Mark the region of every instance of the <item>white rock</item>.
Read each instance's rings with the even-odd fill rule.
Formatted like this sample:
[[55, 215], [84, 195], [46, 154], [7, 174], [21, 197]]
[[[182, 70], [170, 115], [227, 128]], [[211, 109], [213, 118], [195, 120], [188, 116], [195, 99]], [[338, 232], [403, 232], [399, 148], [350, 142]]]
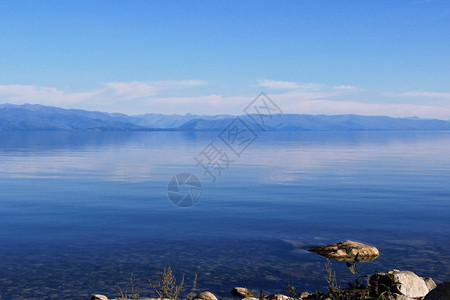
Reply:
[[413, 298], [417, 298], [424, 297], [429, 291], [427, 286], [424, 280], [412, 272], [410, 271], [402, 271], [394, 270], [387, 273], [394, 274], [394, 282], [398, 282], [397, 288], [401, 295]]

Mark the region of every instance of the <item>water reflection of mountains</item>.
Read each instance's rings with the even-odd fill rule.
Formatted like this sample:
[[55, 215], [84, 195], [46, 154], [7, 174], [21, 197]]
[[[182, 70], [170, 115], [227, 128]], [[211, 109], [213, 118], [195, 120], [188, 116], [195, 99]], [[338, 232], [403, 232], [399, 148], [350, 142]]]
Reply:
[[[0, 153], [8, 153], [15, 152], [16, 154], [32, 152], [34, 153], [58, 151], [81, 151], [94, 148], [104, 149], [112, 147], [119, 147], [138, 144], [147, 148], [166, 147], [173, 147], [173, 145], [198, 144], [199, 152], [203, 146], [212, 141], [217, 141], [220, 132], [214, 131], [175, 131], [127, 132], [76, 131], [0, 131]], [[269, 144], [273, 147], [288, 147], [294, 143], [305, 149], [312, 148], [321, 148], [325, 149], [331, 146], [335, 149], [351, 147], [363, 147], [374, 146], [379, 147], [400, 146], [409, 147], [413, 145], [421, 147], [439, 142], [442, 138], [446, 139], [450, 133], [445, 131], [437, 132], [416, 132], [398, 131], [379, 133], [381, 132], [357, 131], [315, 131], [295, 132], [285, 131], [275, 132], [258, 132], [254, 145]]]

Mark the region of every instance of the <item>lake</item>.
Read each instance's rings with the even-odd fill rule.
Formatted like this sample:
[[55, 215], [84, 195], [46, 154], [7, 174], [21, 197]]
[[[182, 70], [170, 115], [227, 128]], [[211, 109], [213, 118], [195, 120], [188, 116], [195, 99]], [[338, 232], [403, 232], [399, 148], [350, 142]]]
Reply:
[[[223, 298], [231, 298], [230, 291], [234, 286], [245, 286], [264, 293], [285, 291], [287, 280], [300, 291], [325, 290], [324, 257], [305, 251], [310, 247], [349, 239], [377, 246], [381, 256], [371, 263], [360, 263], [357, 268], [361, 275], [392, 269], [410, 270], [421, 276], [430, 276], [438, 283], [450, 279], [450, 132], [257, 132], [257, 138], [237, 156], [219, 137], [219, 132], [155, 132], [0, 132], [0, 292], [1, 298], [34, 299], [86, 299], [93, 292], [114, 296], [121, 289], [130, 291], [129, 281], [131, 274], [142, 295], [149, 295], [147, 278], [156, 279], [165, 267], [171, 266], [179, 280], [184, 274], [186, 285], [190, 285], [197, 273], [199, 290], [209, 290]], [[179, 208], [168, 199], [168, 182], [179, 173], [191, 173], [201, 181], [201, 195], [194, 206]], [[221, 154], [221, 168], [209, 169], [215, 180], [195, 161], [212, 151], [212, 144]], [[341, 286], [353, 278], [343, 262], [333, 262]]]

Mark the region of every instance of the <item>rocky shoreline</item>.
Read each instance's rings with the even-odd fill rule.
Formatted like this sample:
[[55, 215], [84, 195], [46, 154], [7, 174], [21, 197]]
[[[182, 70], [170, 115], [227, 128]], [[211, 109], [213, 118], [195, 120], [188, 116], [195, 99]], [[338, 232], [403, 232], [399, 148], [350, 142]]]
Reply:
[[[370, 262], [379, 256], [378, 248], [349, 240], [332, 244], [315, 247], [308, 250], [333, 260], [346, 262], [349, 269], [356, 277], [355, 283], [348, 283], [349, 287], [341, 288], [336, 285], [333, 271], [328, 268], [328, 276], [327, 280], [329, 284], [328, 293], [318, 291], [314, 293], [304, 292], [297, 293], [293, 287], [287, 290], [288, 295], [277, 293], [264, 296], [261, 291], [257, 294], [245, 287], [236, 287], [231, 290], [231, 296], [244, 300], [306, 300], [319, 299], [323, 300], [384, 299], [415, 300], [450, 300], [450, 281], [437, 285], [431, 277], [421, 277], [410, 271], [391, 270], [384, 273], [375, 273], [370, 276], [358, 276], [355, 267], [357, 263]], [[174, 300], [183, 299], [177, 295], [163, 292], [157, 292], [160, 297], [156, 298], [140, 297], [136, 294], [130, 296], [124, 295], [111, 299], [122, 300], [130, 299], [155, 300]], [[212, 292], [205, 291], [195, 295], [191, 294], [186, 298], [190, 300], [219, 300]], [[89, 300], [109, 300], [107, 296], [99, 294], [93, 294]], [[170, 268], [161, 275], [170, 275], [166, 279], [170, 282], [172, 274]], [[367, 280], [367, 285], [361, 282], [362, 277]], [[170, 288], [177, 288], [176, 284]]]
[[[435, 282], [430, 278], [422, 278], [409, 271], [402, 271], [394, 270], [397, 277], [401, 280], [399, 286], [398, 293], [386, 298], [379, 298], [382, 299], [412, 300], [450, 300], [450, 282], [446, 282], [436, 286]], [[240, 287], [236, 287], [231, 290], [231, 295], [242, 300], [314, 300], [318, 299], [322, 300], [333, 299], [328, 295], [319, 295], [315, 293], [303, 292], [299, 293], [296, 297], [293, 297], [278, 293], [265, 296], [263, 295], [255, 297], [252, 291], [246, 288]], [[193, 300], [219, 300], [212, 292], [202, 292], [191, 299]], [[109, 300], [108, 296], [97, 294], [91, 296], [90, 300]], [[144, 300], [161, 300], [161, 298], [137, 298]], [[131, 297], [129, 298], [111, 298], [117, 300], [131, 299], [135, 300], [136, 298]], [[355, 295], [355, 298], [347, 298], [350, 299], [362, 299]], [[162, 298], [162, 300], [174, 300], [167, 298]]]

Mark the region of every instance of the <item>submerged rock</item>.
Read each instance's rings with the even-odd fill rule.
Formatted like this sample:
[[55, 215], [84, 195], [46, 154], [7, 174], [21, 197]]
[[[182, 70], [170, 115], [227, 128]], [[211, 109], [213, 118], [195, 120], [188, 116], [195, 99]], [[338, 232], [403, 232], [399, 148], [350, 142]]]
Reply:
[[450, 282], [447, 282], [437, 285], [437, 287], [432, 290], [425, 296], [424, 300], [446, 300], [450, 299]]
[[353, 261], [358, 253], [362, 262], [367, 262], [371, 261], [375, 259], [379, 256], [379, 252], [376, 247], [370, 246], [357, 242], [347, 240], [340, 242], [323, 246], [316, 247], [309, 250], [309, 251], [317, 253], [328, 258], [333, 259], [339, 261]]
[[248, 298], [253, 296], [253, 294], [251, 290], [247, 288], [241, 287], [236, 287], [232, 289], [231, 294], [235, 297], [244, 298]]

